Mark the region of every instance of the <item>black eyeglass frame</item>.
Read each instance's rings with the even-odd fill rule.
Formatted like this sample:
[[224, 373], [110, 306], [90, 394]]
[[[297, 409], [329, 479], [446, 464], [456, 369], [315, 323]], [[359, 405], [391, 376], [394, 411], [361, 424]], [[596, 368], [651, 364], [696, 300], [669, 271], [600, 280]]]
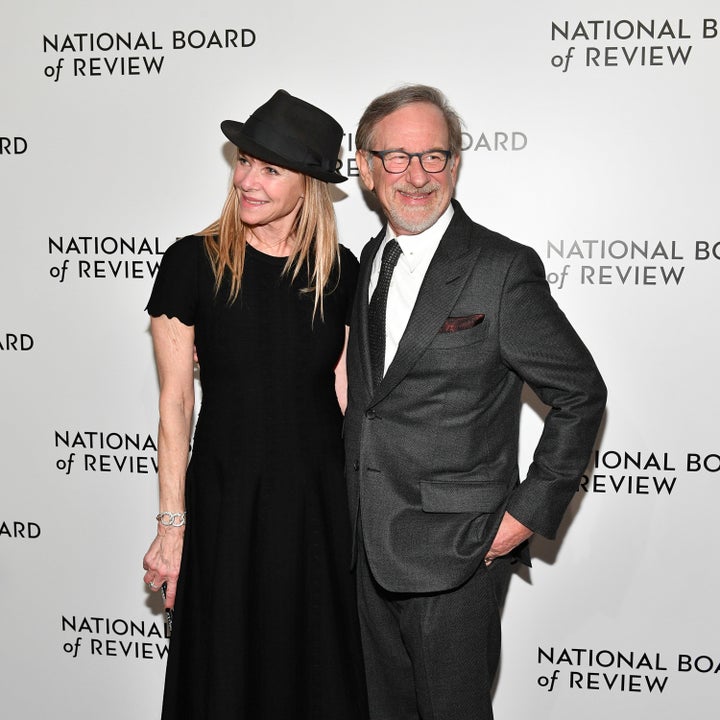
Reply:
[[[380, 157], [384, 170], [390, 174], [401, 174], [407, 171], [410, 166], [413, 157], [417, 157], [422, 169], [426, 172], [432, 174], [436, 174], [444, 171], [447, 167], [448, 161], [452, 155], [452, 151], [441, 149], [411, 153], [400, 150], [384, 150], [380, 151], [374, 150], [367, 150], [371, 155]], [[398, 153], [407, 156], [408, 160], [405, 168], [401, 170], [388, 170], [385, 164], [385, 156], [393, 153]], [[429, 154], [441, 154], [445, 156], [445, 162], [442, 168], [438, 170], [428, 170], [423, 163], [422, 157]]]

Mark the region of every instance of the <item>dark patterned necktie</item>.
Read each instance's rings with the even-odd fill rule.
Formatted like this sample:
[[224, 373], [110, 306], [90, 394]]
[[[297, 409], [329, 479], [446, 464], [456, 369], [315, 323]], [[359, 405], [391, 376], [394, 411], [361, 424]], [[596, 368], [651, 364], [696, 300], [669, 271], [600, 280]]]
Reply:
[[368, 314], [369, 345], [373, 382], [376, 387], [384, 375], [386, 331], [386, 309], [388, 293], [393, 272], [402, 251], [398, 242], [393, 238], [385, 245], [378, 280], [369, 305]]

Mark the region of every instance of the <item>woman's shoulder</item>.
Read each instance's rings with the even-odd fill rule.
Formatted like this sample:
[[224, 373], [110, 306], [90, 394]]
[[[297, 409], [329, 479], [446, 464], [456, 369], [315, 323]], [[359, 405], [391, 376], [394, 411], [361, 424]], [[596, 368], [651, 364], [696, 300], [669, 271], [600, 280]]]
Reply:
[[177, 317], [186, 325], [194, 325], [195, 309], [199, 288], [208, 272], [203, 265], [207, 263], [203, 237], [190, 235], [176, 240], [166, 249], [157, 275], [155, 279], [150, 299], [146, 308], [151, 316], [156, 317], [164, 314], [170, 317]]
[[340, 255], [340, 279], [341, 285], [347, 288], [350, 292], [354, 292], [359, 270], [359, 263], [353, 252], [345, 246], [339, 245]]
[[205, 247], [205, 238], [197, 235], [188, 235], [175, 240], [165, 251], [162, 262], [162, 264], [167, 271], [175, 273], [183, 270], [187, 272], [196, 270], [207, 262], [207, 253]]
[[175, 240], [165, 251], [165, 255], [181, 257], [196, 255], [200, 250], [204, 250], [205, 238], [197, 235], [186, 235]]
[[341, 266], [345, 266], [357, 268], [359, 266], [359, 262], [357, 258], [353, 252], [348, 248], [340, 243], [339, 250]]

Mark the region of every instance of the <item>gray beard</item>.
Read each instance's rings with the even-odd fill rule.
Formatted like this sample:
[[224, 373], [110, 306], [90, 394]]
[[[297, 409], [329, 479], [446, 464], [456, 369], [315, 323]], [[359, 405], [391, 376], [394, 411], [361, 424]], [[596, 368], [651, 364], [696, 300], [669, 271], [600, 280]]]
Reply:
[[410, 219], [394, 211], [388, 212], [388, 219], [392, 227], [400, 234], [405, 234], [414, 235], [423, 232], [433, 226], [442, 214], [442, 213], [433, 214], [415, 222], [411, 222]]

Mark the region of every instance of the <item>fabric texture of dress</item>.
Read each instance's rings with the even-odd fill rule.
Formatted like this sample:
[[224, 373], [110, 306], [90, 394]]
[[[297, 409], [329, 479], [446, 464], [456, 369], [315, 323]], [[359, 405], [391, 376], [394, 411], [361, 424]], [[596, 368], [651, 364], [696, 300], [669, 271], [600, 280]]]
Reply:
[[334, 369], [341, 354], [357, 277], [357, 259], [341, 247], [341, 265], [325, 292], [323, 318], [318, 310], [313, 321], [313, 294], [301, 292], [309, 282], [305, 271], [293, 282], [283, 271], [285, 259], [267, 255], [247, 245], [241, 293], [233, 304], [228, 304], [229, 281], [226, 276], [217, 295], [203, 239], [192, 235], [173, 244], [165, 253], [147, 309], [151, 316], [168, 315], [194, 327], [202, 394], [186, 481], [187, 525], [165, 684], [162, 720], [358, 720], [365, 717], [365, 697], [353, 578], [349, 570], [350, 534], [343, 466], [342, 417], [334, 390]]

